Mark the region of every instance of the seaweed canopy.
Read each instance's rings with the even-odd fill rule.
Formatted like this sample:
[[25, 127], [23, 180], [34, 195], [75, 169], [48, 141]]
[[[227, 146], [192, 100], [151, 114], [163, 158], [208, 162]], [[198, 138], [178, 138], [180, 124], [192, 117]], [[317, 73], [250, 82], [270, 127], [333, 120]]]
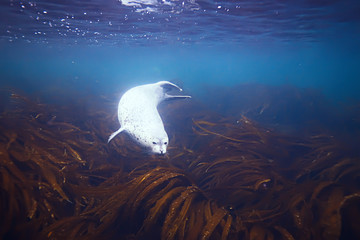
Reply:
[[[149, 170], [139, 170], [130, 175], [135, 175], [130, 182], [126, 184], [125, 188], [112, 196], [97, 207], [83, 213], [81, 217], [83, 221], [82, 229], [73, 229], [73, 223], [65, 219], [56, 223], [47, 230], [59, 234], [54, 230], [66, 227], [74, 234], [74, 236], [93, 239], [104, 237], [111, 239], [128, 237], [133, 236], [140, 239], [195, 239], [201, 236], [204, 240], [215, 234], [218, 238], [226, 239], [229, 232], [232, 220], [232, 216], [223, 208], [215, 202], [204, 197], [200, 189], [189, 181], [183, 171], [167, 166], [159, 166]], [[94, 217], [101, 220], [89, 229], [89, 223]], [[66, 237], [69, 233], [65, 233], [57, 237]], [[223, 218], [228, 219], [225, 225]], [[74, 222], [80, 221], [77, 217]]]
[[302, 138], [281, 135], [269, 129], [263, 128], [243, 115], [237, 122], [206, 111], [201, 106], [185, 107], [185, 103], [171, 103], [164, 112], [164, 118], [173, 118], [167, 128], [171, 129], [171, 143], [168, 156], [150, 156], [142, 153], [138, 146], [126, 143], [130, 140], [125, 135], [119, 136], [111, 145], [106, 145], [106, 138], [116, 126], [110, 130], [116, 116], [101, 109], [112, 106], [104, 99], [96, 99], [84, 111], [85, 102], [80, 101], [68, 106], [47, 105], [34, 102], [13, 93], [11, 99], [12, 109], [3, 112], [0, 119], [0, 200], [1, 227], [0, 238], [27, 239], [180, 239], [338, 239], [342, 237], [359, 237], [358, 226], [360, 191], [359, 181], [360, 165], [358, 160], [347, 156], [333, 137], [326, 135], [312, 135]]
[[291, 138], [284, 136], [278, 135], [267, 129], [263, 129], [255, 124], [244, 116], [237, 122], [240, 126], [233, 124], [217, 124], [201, 121], [194, 121], [195, 129], [201, 135], [216, 135], [218, 139], [213, 141], [206, 156], [213, 156], [211, 161], [201, 158], [191, 164], [192, 170], [201, 181], [199, 186], [224, 205], [229, 204], [230, 212], [239, 217], [245, 227], [245, 238], [254, 239], [267, 239], [280, 238], [279, 234], [284, 239], [339, 239], [341, 230], [341, 213], [348, 198], [358, 203], [359, 181], [359, 163], [354, 159], [344, 157], [336, 142], [332, 136], [320, 135], [312, 136], [306, 139]]
[[[78, 189], [97, 184], [105, 179], [104, 173], [121, 171], [121, 165], [111, 164], [107, 161], [107, 152], [105, 143], [102, 143], [102, 129], [93, 126], [91, 121], [85, 122], [80, 126], [73, 117], [69, 115], [69, 109], [50, 106], [32, 101], [15, 93], [11, 93], [8, 102], [7, 110], [2, 113], [0, 119], [0, 188], [1, 202], [0, 206], [1, 222], [0, 238], [24, 239], [37, 238], [41, 229], [63, 217], [79, 213], [81, 209], [95, 203], [95, 199], [87, 199], [78, 193]], [[72, 118], [72, 122], [66, 118]]]

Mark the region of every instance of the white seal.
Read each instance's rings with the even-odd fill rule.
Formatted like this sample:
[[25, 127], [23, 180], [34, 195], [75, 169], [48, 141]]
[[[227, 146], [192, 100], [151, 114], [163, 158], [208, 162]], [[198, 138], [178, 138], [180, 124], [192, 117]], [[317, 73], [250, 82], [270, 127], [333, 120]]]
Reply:
[[166, 93], [175, 88], [181, 91], [183, 90], [173, 83], [166, 81], [162, 81], [152, 84], [141, 85], [133, 88], [124, 93], [119, 102], [118, 109], [118, 119], [120, 123], [120, 129], [110, 135], [108, 142], [109, 142], [118, 134], [123, 131], [127, 132], [133, 139], [143, 146], [150, 149], [154, 153], [161, 154], [165, 154], [169, 141], [168, 136], [166, 132], [161, 118], [158, 112], [157, 107], [159, 103], [165, 100], [191, 98], [191, 96], [173, 96]]

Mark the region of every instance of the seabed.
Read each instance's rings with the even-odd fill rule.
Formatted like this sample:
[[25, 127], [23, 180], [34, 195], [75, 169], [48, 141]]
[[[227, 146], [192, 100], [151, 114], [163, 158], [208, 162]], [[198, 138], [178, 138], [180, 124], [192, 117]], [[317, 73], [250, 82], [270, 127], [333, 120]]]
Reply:
[[[0, 120], [0, 239], [249, 239], [254, 240], [269, 239], [360, 239], [360, 162], [357, 153], [339, 138], [327, 132], [307, 132], [301, 135], [285, 133], [259, 123], [247, 114], [239, 112], [237, 116], [229, 117], [210, 111], [195, 101], [191, 103], [183, 101], [162, 105], [160, 110], [170, 137], [169, 153], [164, 156], [149, 155], [124, 134], [118, 136], [108, 145], [107, 138], [118, 126], [114, 102], [100, 97], [78, 100], [66, 105], [47, 103], [12, 93], [3, 107]], [[256, 108], [258, 113], [265, 110]]]

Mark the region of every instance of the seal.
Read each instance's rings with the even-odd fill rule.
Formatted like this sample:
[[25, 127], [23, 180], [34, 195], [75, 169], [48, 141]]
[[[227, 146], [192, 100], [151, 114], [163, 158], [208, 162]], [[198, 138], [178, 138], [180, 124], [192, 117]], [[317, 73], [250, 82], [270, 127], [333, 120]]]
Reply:
[[171, 95], [167, 93], [173, 89], [183, 90], [180, 87], [168, 81], [160, 81], [156, 83], [137, 86], [128, 90], [128, 91], [124, 93], [119, 102], [118, 109], [118, 119], [120, 123], [120, 128], [109, 136], [108, 143], [118, 134], [124, 131], [128, 133], [133, 139], [141, 145], [149, 149], [151, 149], [152, 153], [159, 154], [165, 154], [169, 143], [168, 136], [164, 128], [163, 122], [157, 109], [158, 104], [165, 100], [191, 98], [191, 96]]

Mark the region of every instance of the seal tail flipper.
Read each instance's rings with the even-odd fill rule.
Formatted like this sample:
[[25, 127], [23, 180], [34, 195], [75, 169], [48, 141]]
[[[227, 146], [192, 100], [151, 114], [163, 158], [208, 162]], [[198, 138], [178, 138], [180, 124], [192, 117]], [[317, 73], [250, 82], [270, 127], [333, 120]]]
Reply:
[[162, 81], [155, 83], [157, 84], [165, 90], [165, 92], [167, 92], [171, 91], [171, 89], [175, 88], [179, 90], [180, 91], [182, 91], [182, 89], [178, 86], [175, 84], [168, 81]]
[[109, 136], [108, 143], [118, 134], [124, 130], [125, 129], [121, 127], [121, 128], [116, 131]]
[[172, 96], [174, 95], [169, 95], [165, 93], [165, 100], [171, 100], [182, 99], [191, 98], [191, 96], [178, 95]]

